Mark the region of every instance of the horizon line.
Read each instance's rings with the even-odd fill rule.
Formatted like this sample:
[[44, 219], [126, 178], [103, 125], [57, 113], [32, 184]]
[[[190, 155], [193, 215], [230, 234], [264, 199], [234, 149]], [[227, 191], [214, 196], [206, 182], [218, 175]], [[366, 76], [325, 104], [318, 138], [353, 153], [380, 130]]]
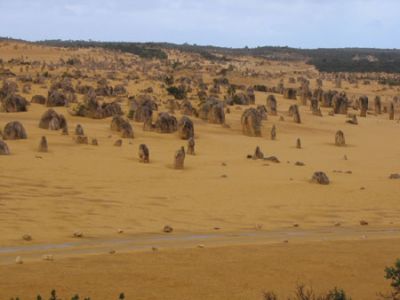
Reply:
[[53, 41], [68, 42], [107, 43], [147, 44], [168, 44], [178, 46], [208, 47], [236, 50], [254, 49], [265, 48], [284, 48], [300, 50], [320, 50], [326, 49], [331, 50], [350, 49], [369, 50], [367, 49], [376, 50], [400, 50], [400, 48], [389, 48], [371, 47], [357, 46], [335, 47], [303, 47], [284, 45], [271, 45], [253, 46], [251, 47], [247, 46], [239, 47], [225, 46], [210, 44], [203, 44], [184, 42], [185, 43], [180, 43], [164, 41], [139, 41], [117, 40], [105, 40], [83, 39], [69, 39], [53, 38], [49, 39], [33, 40], [21, 38], [12, 37], [8, 36], [0, 36], [0, 40], [8, 40], [24, 42], [35, 43], [49, 42]]

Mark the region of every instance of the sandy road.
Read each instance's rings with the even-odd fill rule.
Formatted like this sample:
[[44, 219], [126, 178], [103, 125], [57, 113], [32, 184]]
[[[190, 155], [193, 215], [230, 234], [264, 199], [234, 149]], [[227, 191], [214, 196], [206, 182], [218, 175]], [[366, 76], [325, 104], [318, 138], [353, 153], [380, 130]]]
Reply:
[[289, 228], [291, 229], [269, 231], [265, 230], [233, 232], [226, 232], [218, 231], [207, 233], [184, 233], [156, 234], [137, 234], [133, 235], [121, 234], [117, 237], [101, 238], [102, 239], [90, 238], [77, 238], [69, 242], [54, 244], [36, 244], [28, 242], [24, 245], [0, 247], [0, 264], [4, 265], [15, 263], [16, 256], [22, 256], [25, 262], [41, 260], [43, 255], [51, 254], [56, 258], [64, 258], [106, 253], [113, 251], [120, 253], [125, 253], [137, 251], [151, 251], [157, 248], [157, 250], [202, 247], [212, 247], [285, 243], [329, 241], [338, 241], [391, 239], [400, 237], [400, 227], [366, 227], [334, 227], [315, 229]]

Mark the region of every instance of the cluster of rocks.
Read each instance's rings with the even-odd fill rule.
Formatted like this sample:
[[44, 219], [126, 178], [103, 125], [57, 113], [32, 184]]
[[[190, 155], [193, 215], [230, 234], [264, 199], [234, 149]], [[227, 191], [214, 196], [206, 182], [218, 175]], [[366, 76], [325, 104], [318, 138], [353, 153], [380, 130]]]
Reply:
[[201, 119], [213, 124], [224, 124], [225, 122], [225, 116], [224, 105], [221, 101], [214, 99], [210, 99], [206, 101], [201, 103], [200, 104], [198, 111], [198, 117]]
[[8, 113], [13, 112], [25, 112], [28, 110], [29, 102], [25, 98], [18, 94], [18, 87], [16, 83], [12, 81], [4, 81], [1, 89], [0, 90], [0, 112], [4, 112]]
[[39, 128], [51, 130], [58, 130], [62, 129], [64, 131], [68, 131], [68, 126], [66, 118], [61, 114], [57, 113], [54, 109], [48, 109], [42, 116], [39, 122]]
[[129, 122], [129, 120], [124, 118], [120, 116], [114, 116], [111, 122], [111, 124], [110, 126], [112, 131], [116, 131], [121, 133], [121, 137], [124, 138], [130, 138], [130, 139], [134, 138], [134, 134], [132, 125]]
[[97, 97], [93, 90], [90, 90], [86, 95], [84, 99], [83, 103], [79, 103], [69, 109], [69, 114], [76, 116], [87, 117], [97, 119], [101, 119], [114, 116], [120, 116], [124, 114], [119, 103], [115, 101], [111, 102], [100, 102]]

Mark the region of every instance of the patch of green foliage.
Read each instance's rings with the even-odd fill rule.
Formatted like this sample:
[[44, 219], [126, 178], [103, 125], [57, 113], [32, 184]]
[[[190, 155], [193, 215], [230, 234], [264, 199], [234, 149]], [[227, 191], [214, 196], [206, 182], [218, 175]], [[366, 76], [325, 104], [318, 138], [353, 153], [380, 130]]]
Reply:
[[[56, 290], [53, 289], [50, 293], [50, 298], [49, 296], [48, 300], [62, 300], [62, 299], [58, 297]], [[70, 300], [91, 300], [91, 298], [90, 297], [86, 297], [82, 298], [77, 294], [76, 294], [70, 298], [72, 299]], [[125, 295], [124, 293], [120, 293], [118, 300], [125, 300]], [[36, 298], [36, 300], [46, 300], [40, 295], [39, 294]], [[20, 300], [19, 296], [15, 298], [11, 298], [10, 300]]]
[[[294, 293], [294, 297], [289, 297], [288, 300], [351, 300], [342, 289], [334, 288], [325, 293], [319, 295], [314, 292], [313, 288], [302, 285], [298, 285]], [[264, 295], [264, 300], [279, 300], [280, 298], [273, 292], [265, 292]]]
[[44, 40], [36, 43], [53, 46], [82, 48], [97, 47], [131, 53], [135, 54], [143, 58], [154, 59], [167, 59], [168, 57], [164, 49], [170, 49], [199, 54], [203, 58], [212, 61], [217, 61], [226, 62], [231, 60], [226, 56], [247, 55], [262, 57], [272, 60], [280, 60], [295, 61], [306, 60], [309, 64], [314, 65], [320, 72], [375, 72], [400, 73], [400, 49], [394, 49], [354, 48], [304, 49], [300, 49], [287, 47], [266, 46], [253, 48], [233, 48], [210, 46], [203, 46], [186, 44], [158, 43], [105, 42], [91, 41], [74, 41], [52, 40]]
[[386, 295], [381, 294], [382, 298], [387, 299], [396, 300], [400, 300], [400, 259], [399, 259], [395, 262], [394, 266], [388, 267], [385, 268], [385, 278], [389, 280], [390, 280], [390, 285], [392, 289], [390, 293]]
[[186, 90], [182, 87], [171, 86], [167, 88], [167, 92], [171, 95], [174, 96], [175, 99], [180, 100], [185, 99], [187, 95]]
[[167, 59], [168, 57], [166, 53], [162, 50], [160, 48], [148, 46], [145, 44], [138, 43], [120, 42], [108, 42], [86, 41], [79, 41], [47, 40], [38, 42], [38, 43], [51, 46], [71, 48], [102, 48], [112, 50], [118, 50], [122, 52], [131, 53], [143, 58], [150, 59]]

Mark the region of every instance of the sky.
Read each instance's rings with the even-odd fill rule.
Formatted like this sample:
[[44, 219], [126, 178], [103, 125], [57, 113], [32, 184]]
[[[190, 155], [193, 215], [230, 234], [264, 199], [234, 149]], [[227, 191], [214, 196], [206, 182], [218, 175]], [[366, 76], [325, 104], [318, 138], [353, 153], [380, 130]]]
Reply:
[[223, 46], [228, 47], [286, 46], [304, 48], [364, 47], [385, 48], [400, 48], [400, 0], [197, 0], [16, 0], [0, 0], [0, 36], [18, 38], [29, 40], [58, 39], [148, 42], [165, 42]]

